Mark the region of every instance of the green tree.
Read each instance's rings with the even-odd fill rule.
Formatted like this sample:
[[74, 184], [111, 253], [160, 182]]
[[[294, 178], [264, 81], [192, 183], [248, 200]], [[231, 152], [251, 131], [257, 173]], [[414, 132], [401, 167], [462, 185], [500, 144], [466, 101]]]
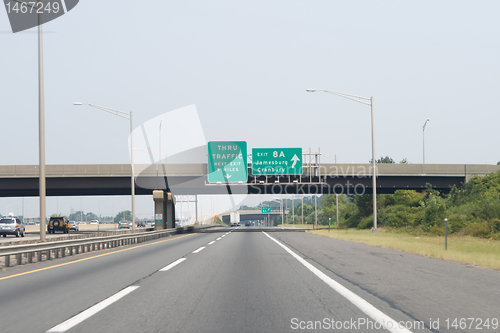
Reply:
[[114, 221], [116, 223], [120, 221], [131, 221], [132, 219], [132, 214], [130, 210], [127, 210], [120, 212], [115, 216]]
[[[380, 157], [382, 158], [376, 160], [375, 162], [378, 164], [386, 163], [387, 164], [394, 164], [395, 162], [395, 160], [388, 156], [384, 157]], [[372, 163], [373, 159], [370, 159], [369, 163]]]
[[500, 165], [500, 161], [496, 163], [498, 164], [496, 165]]
[[303, 207], [304, 222], [304, 224], [306, 220], [309, 223], [314, 222], [314, 219], [310, 221], [310, 216], [312, 212], [313, 216], [314, 218], [314, 206], [313, 205], [309, 205], [304, 203], [304, 207], [300, 201], [298, 205], [295, 209], [295, 218], [297, 223], [301, 223], [302, 221], [302, 209]]
[[402, 164], [408, 164], [408, 162], [407, 158], [405, 158], [398, 163]]

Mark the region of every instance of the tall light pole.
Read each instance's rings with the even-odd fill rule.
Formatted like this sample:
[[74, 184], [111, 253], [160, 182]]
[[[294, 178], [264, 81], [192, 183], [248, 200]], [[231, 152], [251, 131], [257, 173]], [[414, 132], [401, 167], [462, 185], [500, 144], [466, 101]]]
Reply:
[[322, 89], [306, 89], [307, 92], [313, 92], [320, 91], [329, 93], [352, 100], [363, 104], [371, 106], [371, 123], [372, 145], [372, 176], [373, 198], [373, 232], [378, 232], [377, 225], [377, 208], [376, 185], [376, 167], [375, 154], [374, 131], [374, 122], [373, 101], [373, 97], [369, 98], [345, 93], [328, 90]]
[[17, 0], [14, 1], [31, 7], [38, 12], [38, 49], [39, 89], [39, 187], [40, 209], [40, 241], [44, 242], [46, 239], [46, 183], [45, 160], [45, 133], [44, 110], [44, 92], [43, 59], [42, 21], [42, 14], [43, 10], [39, 13], [37, 9], [40, 7], [34, 5], [34, 3], [29, 3]]
[[106, 198], [108, 199], [100, 200], [99, 201], [99, 216], [98, 221], [99, 221], [98, 226], [98, 230], [99, 232], [99, 227], [101, 220], [101, 202], [103, 202], [112, 199], [110, 198]]
[[302, 202], [301, 206], [302, 210], [302, 226], [304, 223], [304, 195], [302, 195]]
[[336, 194], [336, 222], [338, 228], [339, 226], [339, 214], [338, 199], [338, 194]]
[[425, 122], [423, 126], [423, 164], [425, 164], [425, 130], [427, 122], [428, 122], [430, 121], [429, 117]]
[[282, 228], [284, 225], [284, 207], [283, 200], [284, 199], [280, 198], [275, 197], [274, 200], [275, 198], [274, 202], [275, 201], [279, 200], [280, 202], [280, 208], [282, 219]]
[[134, 157], [133, 136], [133, 123], [132, 112], [124, 112], [109, 108], [91, 104], [87, 103], [78, 102], [74, 102], [74, 105], [87, 105], [101, 110], [112, 114], [126, 119], [130, 121], [130, 139], [131, 161], [131, 190], [132, 212], [132, 229], [134, 232], [136, 228], [135, 219], [135, 181], [134, 176], [135, 178], [134, 167], [134, 160], [133, 155]]
[[317, 220], [317, 196], [316, 194], [314, 195], [315, 199], [315, 228], [313, 229], [318, 229]]
[[[161, 155], [161, 127], [163, 119], [160, 120], [159, 129], [159, 163], [161, 163], [161, 158], [162, 160]], [[157, 177], [158, 175], [158, 165], [157, 167]]]

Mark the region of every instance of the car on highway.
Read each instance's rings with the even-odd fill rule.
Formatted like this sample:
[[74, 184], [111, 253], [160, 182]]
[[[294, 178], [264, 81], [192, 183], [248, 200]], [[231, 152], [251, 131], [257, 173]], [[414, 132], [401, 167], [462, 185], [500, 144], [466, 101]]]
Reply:
[[137, 222], [137, 227], [146, 227], [146, 223], [144, 222]]
[[246, 221], [245, 226], [251, 226], [251, 222], [247, 222]]
[[120, 228], [125, 228], [130, 229], [131, 227], [131, 223], [130, 223], [127, 221], [121, 221], [119, 222]]
[[8, 235], [12, 235], [18, 237], [20, 236], [23, 237], [25, 236], [25, 228], [24, 224], [20, 221], [20, 219], [13, 217], [5, 217], [0, 219], [0, 233], [4, 238]]
[[70, 230], [79, 231], [79, 226], [78, 222], [74, 221], [70, 221]]
[[95, 225], [93, 224], [99, 224], [99, 221], [97, 220], [91, 220], [90, 223], [91, 224]]
[[64, 217], [51, 217], [47, 226], [47, 232], [53, 234], [57, 231], [61, 231], [64, 233], [69, 233], [70, 231], [70, 224], [68, 220]]

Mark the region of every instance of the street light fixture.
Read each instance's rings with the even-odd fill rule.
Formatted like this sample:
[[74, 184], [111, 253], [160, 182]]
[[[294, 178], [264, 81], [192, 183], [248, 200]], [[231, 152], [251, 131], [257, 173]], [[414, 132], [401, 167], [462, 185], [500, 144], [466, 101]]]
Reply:
[[428, 122], [430, 121], [429, 117], [425, 122], [423, 126], [423, 164], [425, 164], [425, 130], [427, 122]]
[[135, 182], [134, 175], [135, 177], [134, 168], [134, 162], [133, 155], [134, 157], [133, 138], [133, 123], [132, 112], [125, 112], [109, 108], [91, 104], [87, 103], [78, 102], [74, 102], [74, 105], [87, 105], [98, 109], [112, 114], [121, 117], [130, 121], [130, 132], [131, 166], [131, 180], [132, 214], [132, 229], [134, 232], [136, 228], [135, 219]]
[[373, 101], [373, 97], [369, 98], [350, 94], [334, 91], [322, 89], [306, 89], [307, 92], [313, 92], [320, 91], [329, 93], [361, 103], [367, 105], [371, 106], [371, 123], [372, 145], [372, 176], [373, 198], [373, 232], [378, 232], [377, 225], [377, 208], [376, 185], [376, 167], [375, 154], [374, 131], [374, 122]]

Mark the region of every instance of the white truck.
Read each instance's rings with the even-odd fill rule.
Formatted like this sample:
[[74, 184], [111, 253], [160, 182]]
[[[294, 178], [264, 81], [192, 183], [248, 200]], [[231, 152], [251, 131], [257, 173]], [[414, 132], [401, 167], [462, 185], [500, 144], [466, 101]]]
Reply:
[[240, 226], [240, 213], [238, 212], [231, 212], [230, 215], [230, 223], [231, 227]]

